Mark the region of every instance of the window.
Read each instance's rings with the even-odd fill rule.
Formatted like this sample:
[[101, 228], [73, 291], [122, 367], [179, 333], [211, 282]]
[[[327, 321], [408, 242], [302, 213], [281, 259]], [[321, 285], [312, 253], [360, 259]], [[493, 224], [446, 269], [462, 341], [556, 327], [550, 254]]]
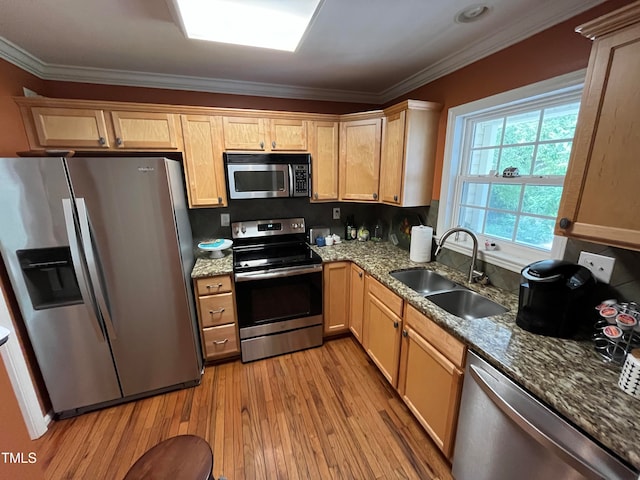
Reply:
[[[557, 256], [564, 244], [553, 233], [573, 140], [584, 76], [582, 71], [450, 109], [437, 230], [439, 234], [454, 226], [462, 226], [475, 232], [481, 243], [480, 247], [486, 261], [517, 271], [533, 261]], [[471, 242], [464, 234], [447, 239], [447, 247], [465, 253], [470, 252]], [[485, 242], [490, 246], [485, 250]]]

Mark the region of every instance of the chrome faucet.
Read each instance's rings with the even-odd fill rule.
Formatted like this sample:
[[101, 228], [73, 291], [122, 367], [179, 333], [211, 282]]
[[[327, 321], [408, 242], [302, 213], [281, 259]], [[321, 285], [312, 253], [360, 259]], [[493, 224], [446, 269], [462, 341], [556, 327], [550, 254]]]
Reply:
[[473, 244], [473, 248], [469, 273], [468, 278], [468, 283], [477, 282], [486, 285], [488, 282], [488, 276], [483, 272], [475, 270], [475, 266], [477, 258], [478, 248], [478, 239], [474, 232], [468, 229], [461, 227], [454, 227], [445, 232], [437, 243], [437, 248], [434, 255], [436, 257], [444, 245], [445, 241], [451, 234], [461, 232], [468, 234], [472, 238]]

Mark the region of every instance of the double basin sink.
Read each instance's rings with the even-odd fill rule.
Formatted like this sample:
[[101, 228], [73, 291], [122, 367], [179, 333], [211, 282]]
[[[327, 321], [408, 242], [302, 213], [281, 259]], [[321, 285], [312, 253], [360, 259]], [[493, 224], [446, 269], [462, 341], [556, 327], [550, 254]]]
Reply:
[[425, 269], [390, 271], [390, 275], [429, 300], [444, 310], [456, 316], [469, 320], [501, 314], [509, 311], [505, 307], [471, 290], [444, 277], [433, 271]]

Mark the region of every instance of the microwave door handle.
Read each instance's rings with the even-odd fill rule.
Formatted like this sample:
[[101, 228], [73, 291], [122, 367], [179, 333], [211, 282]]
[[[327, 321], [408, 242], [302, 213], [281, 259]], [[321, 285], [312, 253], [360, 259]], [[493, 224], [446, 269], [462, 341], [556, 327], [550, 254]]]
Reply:
[[289, 194], [290, 198], [295, 196], [294, 185], [294, 180], [293, 169], [291, 164], [287, 164], [288, 170], [289, 190]]
[[88, 267], [89, 273], [94, 289], [98, 306], [104, 320], [109, 336], [113, 341], [117, 338], [115, 329], [107, 303], [107, 299], [98, 270], [97, 261], [97, 256], [93, 245], [88, 212], [84, 198], [76, 198], [82, 243], [84, 252]]
[[87, 281], [85, 268], [84, 268], [80, 251], [71, 201], [69, 198], [63, 198], [62, 202], [65, 225], [68, 237], [73, 266], [82, 299], [87, 308], [90, 318], [92, 324], [100, 342], [106, 342], [106, 337], [97, 313], [97, 306], [91, 294]]

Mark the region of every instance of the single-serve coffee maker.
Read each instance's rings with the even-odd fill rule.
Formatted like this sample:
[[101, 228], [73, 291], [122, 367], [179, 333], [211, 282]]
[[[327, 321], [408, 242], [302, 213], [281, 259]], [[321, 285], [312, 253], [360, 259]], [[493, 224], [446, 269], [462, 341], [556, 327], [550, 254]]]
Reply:
[[533, 333], [554, 337], [567, 338], [574, 336], [579, 331], [582, 324], [592, 319], [589, 313], [591, 304], [588, 300], [588, 296], [595, 285], [595, 281], [590, 271], [585, 267], [569, 262], [558, 260], [545, 260], [533, 263], [524, 268], [521, 273], [522, 277], [519, 293], [519, 303], [516, 324], [522, 328]]

